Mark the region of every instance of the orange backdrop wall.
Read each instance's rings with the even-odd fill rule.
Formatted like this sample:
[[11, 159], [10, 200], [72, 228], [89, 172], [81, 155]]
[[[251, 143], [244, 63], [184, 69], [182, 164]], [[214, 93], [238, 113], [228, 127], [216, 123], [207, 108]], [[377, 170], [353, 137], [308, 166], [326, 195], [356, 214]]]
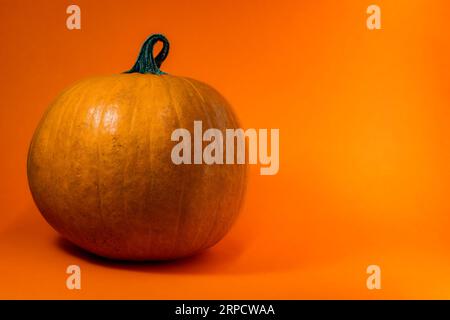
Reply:
[[[202, 299], [405, 298], [450, 298], [450, 34], [448, 1], [402, 0], [239, 1], [55, 0], [0, 0], [0, 98], [0, 298], [103, 298]], [[260, 176], [258, 166], [252, 166], [246, 201], [239, 222], [224, 240], [204, 254], [172, 263], [113, 263], [87, 254], [62, 240], [41, 217], [31, 198], [26, 179], [26, 154], [33, 131], [47, 106], [62, 89], [83, 77], [123, 72], [132, 66], [142, 41], [151, 33], [164, 33], [171, 41], [171, 51], [163, 67], [169, 73], [199, 79], [217, 88], [233, 105], [245, 128], [280, 128], [280, 172], [274, 176]], [[66, 289], [66, 266], [78, 264], [82, 271], [82, 290]], [[373, 2], [381, 7], [382, 30], [366, 29], [366, 9]], [[81, 7], [81, 30], [68, 30], [66, 8], [73, 2]], [[366, 269], [371, 263], [381, 267], [381, 290], [368, 290]]]

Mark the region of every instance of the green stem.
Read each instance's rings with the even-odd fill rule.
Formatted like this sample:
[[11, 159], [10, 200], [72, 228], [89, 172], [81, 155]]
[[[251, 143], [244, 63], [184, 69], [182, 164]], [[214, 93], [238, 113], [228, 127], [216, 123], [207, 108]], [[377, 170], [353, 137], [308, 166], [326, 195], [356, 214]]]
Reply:
[[[136, 73], [148, 74], [146, 73], [161, 75], [166, 73], [159, 69], [162, 63], [166, 58], [168, 54], [169, 50], [169, 43], [167, 39], [164, 35], [160, 34], [154, 34], [147, 38], [147, 39], [143, 44], [136, 62], [134, 66], [129, 70], [123, 73]], [[163, 47], [156, 57], [153, 57], [153, 51], [154, 45], [159, 41], [163, 43]]]

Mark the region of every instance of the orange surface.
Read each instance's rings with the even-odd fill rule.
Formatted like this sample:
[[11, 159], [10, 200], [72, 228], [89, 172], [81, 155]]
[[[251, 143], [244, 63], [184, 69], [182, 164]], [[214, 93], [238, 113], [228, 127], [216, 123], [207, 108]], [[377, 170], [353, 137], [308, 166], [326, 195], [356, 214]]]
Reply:
[[[382, 10], [382, 31], [366, 30], [366, 8], [373, 1], [274, 1], [138, 1], [76, 0], [82, 11], [82, 30], [68, 31], [65, 24], [67, 7], [72, 1], [32, 1], [0, 0], [1, 73], [0, 142], [1, 153], [0, 178], [0, 298], [233, 298], [450, 298], [450, 80], [449, 3], [445, 0], [374, 1]], [[245, 206], [236, 227], [221, 243], [205, 253], [185, 260], [168, 263], [127, 264], [109, 262], [89, 255], [64, 242], [43, 220], [32, 201], [26, 179], [26, 153], [33, 131], [47, 106], [62, 89], [79, 79], [93, 75], [116, 73], [131, 68], [143, 39], [155, 32], [165, 33], [171, 42], [171, 51], [162, 69], [167, 72], [199, 79], [216, 87], [235, 107], [245, 128], [280, 128], [280, 172], [275, 176], [259, 176], [259, 167], [253, 166]], [[82, 269], [82, 290], [66, 290], [66, 266], [77, 263]], [[381, 290], [366, 289], [366, 266], [378, 264], [382, 271]]]

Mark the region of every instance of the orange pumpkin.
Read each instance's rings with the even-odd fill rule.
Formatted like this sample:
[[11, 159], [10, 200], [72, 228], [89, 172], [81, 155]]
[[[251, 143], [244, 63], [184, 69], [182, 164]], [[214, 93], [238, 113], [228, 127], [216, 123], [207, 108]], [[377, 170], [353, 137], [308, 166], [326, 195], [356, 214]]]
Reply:
[[[27, 168], [29, 184], [35, 203], [46, 220], [63, 236], [84, 249], [107, 258], [133, 260], [161, 260], [187, 256], [214, 245], [227, 233], [238, 215], [246, 183], [246, 165], [175, 165], [171, 159], [171, 151], [175, 143], [171, 139], [171, 133], [178, 128], [192, 128], [194, 120], [201, 120], [205, 128], [216, 128], [222, 130], [239, 127], [236, 117], [226, 100], [210, 86], [192, 79], [168, 75], [159, 69], [169, 50], [169, 43], [164, 36], [157, 34], [148, 38], [142, 48], [135, 66], [129, 71], [122, 74], [91, 78], [80, 82], [65, 90], [51, 105], [37, 128], [30, 145]], [[153, 58], [153, 47], [157, 41], [163, 42], [163, 47], [157, 56]]]

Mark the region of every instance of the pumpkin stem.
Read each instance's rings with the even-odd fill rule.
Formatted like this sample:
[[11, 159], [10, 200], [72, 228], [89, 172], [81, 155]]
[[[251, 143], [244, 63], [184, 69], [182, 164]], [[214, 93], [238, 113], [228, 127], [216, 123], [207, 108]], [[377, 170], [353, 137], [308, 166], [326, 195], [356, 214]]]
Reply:
[[[139, 55], [135, 64], [132, 68], [124, 73], [140, 73], [144, 74], [148, 73], [161, 75], [166, 73], [159, 69], [162, 63], [166, 58], [168, 54], [169, 50], [169, 42], [165, 36], [161, 34], [154, 34], [149, 36], [142, 46]], [[153, 51], [154, 45], [159, 41], [163, 42], [163, 47], [156, 57], [153, 56]]]

